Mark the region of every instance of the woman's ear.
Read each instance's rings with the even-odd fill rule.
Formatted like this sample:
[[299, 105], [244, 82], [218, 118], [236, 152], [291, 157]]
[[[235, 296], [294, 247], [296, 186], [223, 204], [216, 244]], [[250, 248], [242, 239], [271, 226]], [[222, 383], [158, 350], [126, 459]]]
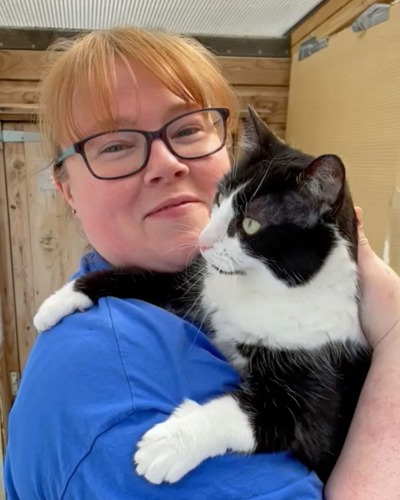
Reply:
[[63, 196], [65, 200], [70, 206], [73, 210], [75, 210], [74, 203], [74, 199], [71, 191], [70, 182], [67, 180], [63, 182], [59, 181], [55, 179], [54, 175], [52, 175], [52, 182], [55, 187]]

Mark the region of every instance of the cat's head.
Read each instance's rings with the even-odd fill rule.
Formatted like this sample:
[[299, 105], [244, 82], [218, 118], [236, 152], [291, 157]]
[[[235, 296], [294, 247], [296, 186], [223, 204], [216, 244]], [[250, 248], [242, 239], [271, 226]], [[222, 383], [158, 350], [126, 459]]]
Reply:
[[330, 254], [340, 241], [349, 248], [349, 258], [355, 260], [357, 249], [357, 227], [354, 209], [345, 177], [345, 168], [340, 158], [334, 155], [324, 155], [316, 158], [290, 147], [275, 136], [251, 108], [246, 126], [245, 151], [237, 166], [220, 182], [212, 211], [210, 222], [200, 236], [201, 249], [210, 269], [223, 274], [244, 275], [259, 268], [260, 262], [271, 271], [272, 275], [292, 287], [308, 282], [320, 269]]

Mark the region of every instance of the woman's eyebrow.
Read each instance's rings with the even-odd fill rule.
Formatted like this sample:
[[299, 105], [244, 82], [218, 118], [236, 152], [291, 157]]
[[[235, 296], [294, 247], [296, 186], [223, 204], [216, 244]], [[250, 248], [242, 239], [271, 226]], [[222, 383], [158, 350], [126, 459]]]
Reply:
[[[121, 116], [111, 121], [112, 120], [108, 120], [97, 122], [93, 133], [100, 130], [101, 131], [113, 130], [123, 128], [132, 129], [143, 130], [143, 127], [138, 127], [136, 117], [132, 116]], [[194, 110], [199, 107], [199, 106], [194, 103], [188, 102], [181, 102], [173, 104], [169, 107], [164, 115], [164, 119], [163, 122], [166, 123], [175, 117], [190, 111]]]
[[190, 102], [181, 102], [171, 105], [166, 114], [166, 120], [172, 118], [177, 115], [194, 110], [199, 107], [196, 103]]

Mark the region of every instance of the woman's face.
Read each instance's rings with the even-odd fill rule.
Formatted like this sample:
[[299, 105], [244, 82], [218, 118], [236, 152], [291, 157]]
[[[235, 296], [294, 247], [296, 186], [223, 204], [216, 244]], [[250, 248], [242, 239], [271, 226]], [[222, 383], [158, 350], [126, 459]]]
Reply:
[[[90, 243], [107, 261], [116, 266], [130, 266], [158, 271], [174, 271], [184, 268], [195, 254], [197, 247], [197, 237], [208, 221], [210, 206], [215, 193], [216, 183], [230, 167], [226, 148], [210, 156], [199, 159], [183, 160], [176, 158], [159, 138], [152, 143], [150, 156], [147, 166], [140, 172], [130, 177], [114, 180], [101, 180], [92, 176], [80, 155], [76, 153], [65, 161], [69, 179], [58, 185], [71, 207], [76, 210], [76, 214]], [[112, 112], [120, 126], [150, 131], [157, 130], [170, 120], [194, 108], [168, 90], [148, 71], [139, 64], [131, 64], [136, 80], [135, 87], [131, 75], [124, 65], [117, 62], [116, 67], [117, 86], [112, 105]], [[84, 137], [103, 130], [94, 117], [83, 97], [77, 91], [74, 103], [74, 113]], [[179, 197], [193, 201], [163, 210], [156, 210], [158, 206]]]

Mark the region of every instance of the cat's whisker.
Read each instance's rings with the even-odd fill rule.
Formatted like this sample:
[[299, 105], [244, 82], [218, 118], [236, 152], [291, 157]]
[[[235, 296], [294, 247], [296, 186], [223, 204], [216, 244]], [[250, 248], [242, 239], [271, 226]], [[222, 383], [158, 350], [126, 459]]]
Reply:
[[190, 249], [193, 250], [193, 254], [197, 249], [198, 247], [197, 243], [189, 242], [182, 242], [179, 244], [174, 246], [166, 251], [166, 254], [177, 251], [178, 250]]

